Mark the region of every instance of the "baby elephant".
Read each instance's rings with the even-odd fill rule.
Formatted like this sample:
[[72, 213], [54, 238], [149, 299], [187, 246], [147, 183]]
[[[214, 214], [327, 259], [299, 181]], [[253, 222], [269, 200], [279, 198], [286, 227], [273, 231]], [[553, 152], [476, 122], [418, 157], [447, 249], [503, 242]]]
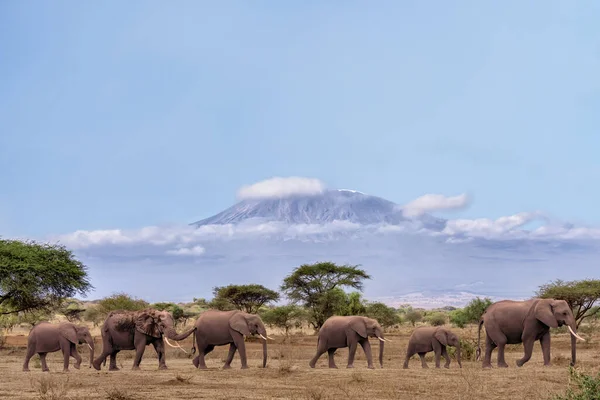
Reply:
[[27, 352], [23, 367], [23, 371], [29, 371], [29, 362], [31, 358], [35, 353], [39, 354], [43, 372], [49, 371], [46, 361], [46, 354], [50, 352], [55, 352], [61, 349], [64, 356], [64, 372], [68, 372], [69, 358], [72, 357], [77, 361], [73, 366], [79, 370], [82, 359], [76, 348], [77, 344], [86, 343], [90, 349], [90, 366], [94, 356], [94, 341], [87, 327], [83, 326], [79, 326], [69, 322], [62, 322], [57, 324], [53, 324], [48, 322], [40, 322], [31, 329], [28, 338]]
[[449, 369], [450, 359], [446, 349], [448, 345], [456, 347], [456, 357], [460, 368], [462, 368], [461, 359], [461, 351], [460, 342], [458, 336], [450, 331], [442, 327], [420, 327], [415, 329], [409, 339], [406, 356], [404, 364], [404, 369], [408, 368], [409, 359], [415, 354], [419, 355], [423, 368], [428, 368], [425, 359], [426, 352], [434, 351], [436, 368], [440, 368], [440, 356], [444, 356], [446, 360], [444, 367]]

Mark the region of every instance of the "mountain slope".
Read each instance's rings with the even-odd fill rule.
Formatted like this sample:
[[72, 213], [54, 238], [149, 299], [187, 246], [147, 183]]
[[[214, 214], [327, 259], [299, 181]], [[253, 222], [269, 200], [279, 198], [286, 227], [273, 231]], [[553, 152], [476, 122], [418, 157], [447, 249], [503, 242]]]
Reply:
[[[328, 190], [320, 194], [312, 195], [299, 195], [282, 198], [275, 198], [244, 200], [213, 216], [193, 223], [190, 225], [198, 226], [218, 224], [236, 224], [250, 220], [275, 221], [290, 224], [321, 224], [336, 221], [345, 221], [362, 225], [381, 224], [389, 224], [396, 225], [408, 219], [403, 216], [402, 211], [397, 204], [382, 198], [350, 190]], [[445, 221], [428, 215], [423, 215], [418, 219], [430, 228], [444, 229]]]

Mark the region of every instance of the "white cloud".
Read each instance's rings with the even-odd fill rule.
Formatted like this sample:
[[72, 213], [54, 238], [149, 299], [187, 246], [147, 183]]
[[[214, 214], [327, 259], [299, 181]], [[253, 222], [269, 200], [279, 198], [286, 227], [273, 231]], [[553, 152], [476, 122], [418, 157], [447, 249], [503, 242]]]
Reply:
[[169, 250], [165, 253], [172, 255], [181, 256], [197, 256], [201, 255], [205, 253], [205, 248], [199, 245], [197, 245], [190, 248], [186, 248], [184, 247], [177, 249], [173, 250]]
[[466, 207], [469, 201], [467, 194], [463, 194], [448, 197], [440, 194], [426, 194], [410, 202], [403, 207], [402, 208], [403, 214], [407, 217], [415, 217], [427, 212], [443, 210], [458, 209]]
[[274, 177], [269, 179], [261, 181], [251, 185], [245, 185], [239, 189], [237, 195], [238, 199], [275, 198], [280, 198], [295, 195], [313, 195], [322, 193], [325, 189], [325, 184], [321, 181], [317, 179], [301, 177]]
[[528, 235], [522, 231], [516, 231], [516, 229], [530, 222], [543, 217], [542, 213], [534, 212], [525, 212], [509, 216], [505, 216], [494, 220], [486, 218], [472, 219], [462, 219], [448, 220], [445, 228], [441, 233], [451, 236], [461, 236], [491, 238], [496, 238], [509, 237], [514, 238], [515, 235], [520, 236]]

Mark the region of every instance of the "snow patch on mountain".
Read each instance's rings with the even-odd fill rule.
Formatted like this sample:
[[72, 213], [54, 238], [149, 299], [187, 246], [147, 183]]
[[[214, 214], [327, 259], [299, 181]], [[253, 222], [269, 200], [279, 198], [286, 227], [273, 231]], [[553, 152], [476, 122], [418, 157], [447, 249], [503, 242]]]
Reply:
[[[190, 224], [197, 227], [212, 225], [251, 223], [282, 222], [288, 224], [324, 224], [342, 221], [362, 225], [398, 225], [414, 220], [403, 216], [402, 209], [395, 203], [382, 198], [347, 189], [326, 190], [318, 194], [298, 194], [282, 198], [245, 199], [223, 211], [211, 217]], [[427, 228], [439, 231], [445, 229], [445, 220], [426, 214], [422, 214], [416, 219]]]

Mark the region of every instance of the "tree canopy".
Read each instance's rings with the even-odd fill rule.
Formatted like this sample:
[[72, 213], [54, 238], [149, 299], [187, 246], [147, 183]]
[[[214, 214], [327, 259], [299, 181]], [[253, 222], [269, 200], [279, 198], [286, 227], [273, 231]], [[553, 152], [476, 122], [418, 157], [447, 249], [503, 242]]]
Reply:
[[245, 285], [230, 285], [223, 287], [216, 287], [213, 289], [214, 297], [213, 302], [217, 302], [225, 300], [232, 304], [237, 309], [250, 313], [257, 313], [260, 308], [265, 304], [279, 300], [280, 294], [259, 284], [247, 284]]
[[144, 300], [134, 298], [125, 293], [117, 293], [104, 298], [98, 302], [98, 306], [99, 310], [102, 314], [108, 314], [110, 311], [121, 310], [135, 311], [144, 309], [149, 307], [149, 303]]
[[74, 296], [78, 293], [84, 296], [93, 287], [88, 280], [87, 268], [83, 263], [76, 259], [72, 253], [62, 245], [38, 243], [33, 241], [6, 240], [0, 239], [0, 315], [31, 311], [59, 306], [63, 299]]
[[537, 297], [544, 298], [551, 298], [565, 300], [573, 311], [578, 327], [584, 319], [593, 315], [592, 311], [594, 306], [600, 299], [600, 280], [585, 279], [587, 280], [571, 281], [566, 282], [559, 280], [542, 285], [536, 293]]
[[331, 317], [336, 311], [335, 305], [340, 303], [340, 296], [345, 302], [346, 296], [341, 288], [346, 287], [363, 290], [363, 280], [372, 278], [366, 272], [357, 266], [345, 265], [337, 265], [332, 262], [318, 262], [313, 264], [304, 264], [294, 269], [291, 274], [284, 279], [281, 289], [292, 302], [300, 302], [310, 310], [311, 323], [316, 329], [320, 328], [327, 318]]

